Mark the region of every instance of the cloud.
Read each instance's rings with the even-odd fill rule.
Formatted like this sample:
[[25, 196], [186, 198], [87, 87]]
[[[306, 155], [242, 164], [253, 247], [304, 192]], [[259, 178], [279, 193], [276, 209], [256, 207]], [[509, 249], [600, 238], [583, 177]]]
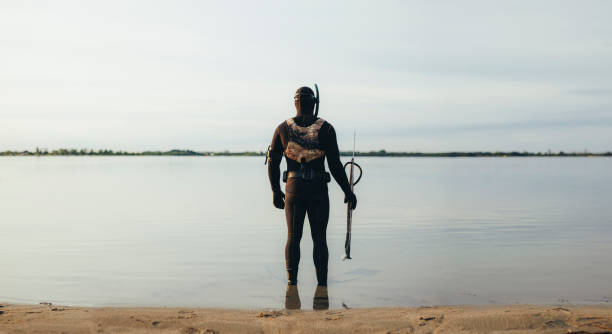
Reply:
[[520, 131], [531, 131], [555, 129], [599, 128], [612, 128], [612, 117], [597, 119], [559, 119], [537, 120], [528, 120], [508, 122], [476, 122], [472, 124], [463, 124], [455, 125], [451, 124], [406, 126], [398, 127], [363, 129], [359, 130], [362, 134], [372, 136], [380, 135], [405, 137], [409, 138], [422, 136], [431, 137], [462, 134], [469, 135], [481, 132], [492, 133]]
[[593, 88], [589, 89], [581, 89], [569, 90], [567, 93], [575, 95], [585, 96], [598, 97], [612, 97], [612, 89], [599, 88]]

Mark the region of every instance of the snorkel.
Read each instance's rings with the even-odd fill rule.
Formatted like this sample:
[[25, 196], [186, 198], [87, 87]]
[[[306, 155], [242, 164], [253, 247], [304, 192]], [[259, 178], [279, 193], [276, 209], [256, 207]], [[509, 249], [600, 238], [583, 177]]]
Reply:
[[315, 119], [318, 115], [319, 107], [320, 102], [319, 93], [318, 85], [315, 83], [314, 85], [316, 94], [315, 99], [315, 105], [316, 103], [315, 109], [315, 114], [314, 112]]

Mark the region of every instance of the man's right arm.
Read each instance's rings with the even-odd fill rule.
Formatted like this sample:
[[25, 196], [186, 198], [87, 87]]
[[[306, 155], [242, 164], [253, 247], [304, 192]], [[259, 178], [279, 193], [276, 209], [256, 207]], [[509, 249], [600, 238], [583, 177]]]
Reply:
[[329, 123], [329, 128], [327, 142], [326, 156], [329, 169], [332, 175], [341, 188], [345, 195], [345, 203], [350, 201], [352, 209], [355, 209], [357, 202], [356, 196], [351, 189], [346, 172], [340, 160], [340, 154], [337, 142], [336, 135], [334, 128]]

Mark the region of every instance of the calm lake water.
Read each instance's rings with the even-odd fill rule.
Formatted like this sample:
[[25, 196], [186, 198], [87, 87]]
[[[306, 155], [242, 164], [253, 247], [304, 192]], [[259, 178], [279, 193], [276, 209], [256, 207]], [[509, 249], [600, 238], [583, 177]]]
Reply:
[[[4, 157], [0, 161], [0, 301], [35, 303], [46, 301], [60, 304], [134, 306], [188, 306], [249, 308], [284, 308], [284, 250], [286, 231], [283, 211], [274, 209], [263, 157]], [[329, 295], [331, 308], [407, 305], [515, 303], [606, 303], [612, 299], [612, 158], [358, 158], [365, 176], [355, 190], [359, 200], [354, 216], [352, 262], [342, 262], [346, 210], [338, 185], [330, 184], [331, 211], [328, 238], [330, 253]], [[299, 289], [303, 308], [311, 308], [316, 283], [309, 230], [306, 224], [303, 238]]]

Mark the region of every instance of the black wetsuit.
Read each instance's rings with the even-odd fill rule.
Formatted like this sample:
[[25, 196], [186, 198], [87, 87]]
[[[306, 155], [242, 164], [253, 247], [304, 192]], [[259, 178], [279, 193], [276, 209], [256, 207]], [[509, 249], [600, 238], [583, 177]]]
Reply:
[[[300, 246], [305, 216], [308, 215], [314, 247], [313, 252], [313, 258], [319, 285], [327, 285], [328, 257], [328, 250], [326, 240], [326, 231], [329, 215], [329, 203], [327, 183], [323, 178], [308, 181], [298, 178], [288, 178], [286, 185], [285, 210], [288, 232], [288, 236], [285, 251], [286, 266], [290, 285], [296, 284], [300, 254]], [[321, 173], [325, 173], [324, 159], [327, 158], [329, 170], [342, 189], [344, 193], [352, 195], [346, 174], [340, 159], [335, 130], [330, 123], [324, 122], [318, 130], [318, 155], [313, 159], [303, 163], [304, 167]], [[283, 122], [276, 128], [271, 145], [268, 172], [272, 189], [275, 194], [282, 194], [280, 186], [280, 165], [282, 155], [287, 152], [287, 148], [291, 140], [291, 127], [287, 122]], [[305, 128], [314, 124], [319, 119], [312, 116], [297, 116], [292, 119], [298, 127]], [[303, 167], [301, 163], [285, 155], [288, 171], [296, 171]]]

